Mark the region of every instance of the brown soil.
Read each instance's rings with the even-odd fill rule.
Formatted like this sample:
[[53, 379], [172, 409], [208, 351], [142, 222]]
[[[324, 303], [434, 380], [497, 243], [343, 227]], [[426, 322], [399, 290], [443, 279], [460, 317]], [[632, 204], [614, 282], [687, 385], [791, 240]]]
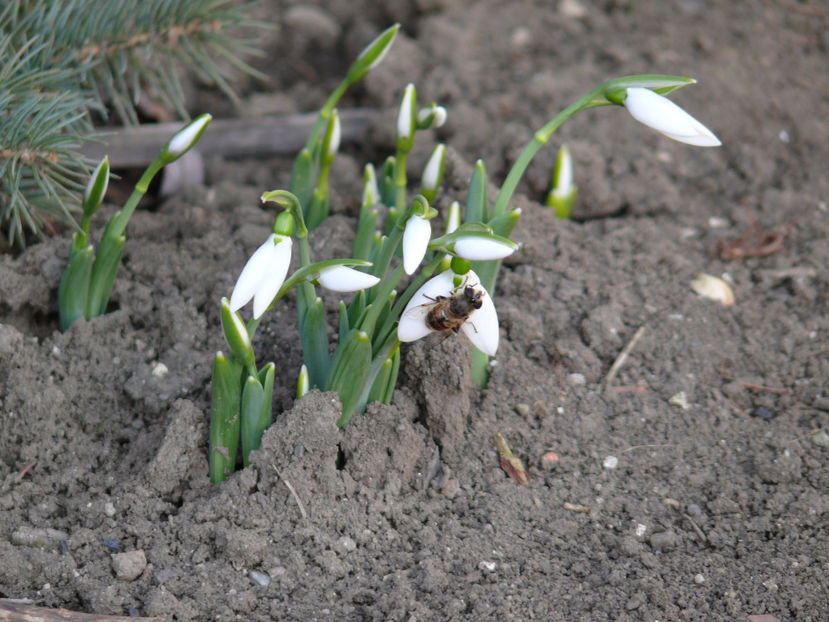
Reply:
[[[641, 72], [691, 75], [700, 81], [673, 97], [721, 137], [723, 148], [699, 149], [665, 140], [616, 108], [591, 111], [571, 120], [533, 166], [518, 201], [524, 213], [514, 236], [524, 247], [506, 262], [495, 294], [503, 338], [488, 389], [479, 392], [469, 378], [467, 341], [436, 337], [405, 347], [400, 387], [391, 406], [374, 405], [340, 432], [335, 395], [314, 392], [295, 404], [292, 398], [301, 357], [291, 296], [264, 321], [256, 347], [262, 361], [276, 362], [275, 421], [254, 464], [217, 487], [207, 480], [206, 442], [212, 352], [224, 346], [217, 311], [248, 255], [266, 236], [273, 213], [256, 205], [259, 193], [287, 185], [289, 160], [208, 161], [207, 186], [191, 199], [174, 199], [133, 218], [110, 314], [57, 331], [56, 291], [69, 243], [48, 239], [0, 262], [0, 596], [95, 613], [155, 615], [171, 620], [744, 620], [753, 615], [816, 622], [829, 619], [829, 438], [829, 315], [827, 309], [829, 250], [829, 76], [826, 72], [829, 14], [821, 2], [563, 0], [559, 3], [437, 0], [385, 3], [334, 1], [299, 11], [288, 3], [261, 3], [262, 17], [280, 23], [260, 64], [274, 79], [245, 96], [246, 113], [313, 111], [353, 57], [378, 30], [399, 19], [403, 31], [389, 57], [342, 105], [378, 106], [385, 111], [364, 144], [347, 145], [335, 168], [333, 216], [315, 236], [317, 257], [346, 255], [354, 218], [360, 166], [387, 154], [394, 107], [406, 82], [416, 82], [420, 99], [446, 105], [450, 122], [437, 133], [454, 151], [441, 207], [462, 193], [472, 161], [481, 156], [496, 182], [535, 129], [572, 100], [607, 78]], [[574, 153], [580, 194], [575, 222], [561, 222], [540, 205], [558, 144], [566, 139]], [[736, 239], [755, 221], [766, 230], [790, 229], [778, 252], [726, 262], [716, 255], [718, 238]], [[737, 303], [727, 308], [693, 294], [688, 284], [699, 271], [729, 276]], [[503, 472], [491, 438], [501, 432], [529, 472], [529, 486], [519, 486]], [[612, 384], [604, 381], [610, 367], [641, 326], [645, 330]], [[227, 103], [208, 93], [194, 106], [227, 116]], [[137, 576], [112, 555], [140, 550]], [[423, 139], [411, 159], [416, 177], [431, 145]]]

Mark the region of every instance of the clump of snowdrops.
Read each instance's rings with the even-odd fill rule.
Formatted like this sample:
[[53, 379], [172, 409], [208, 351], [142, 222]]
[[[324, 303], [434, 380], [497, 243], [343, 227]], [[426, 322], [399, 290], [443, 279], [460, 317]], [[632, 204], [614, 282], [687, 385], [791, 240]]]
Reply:
[[[305, 146], [295, 160], [289, 190], [266, 191], [261, 199], [279, 210], [269, 235], [243, 268], [230, 297], [221, 301], [222, 326], [230, 353], [217, 352], [214, 360], [210, 441], [210, 472], [213, 482], [223, 481], [236, 465], [239, 446], [242, 450], [241, 463], [246, 465], [272, 420], [271, 401], [276, 370], [272, 361], [258, 367], [254, 350], [256, 330], [265, 313], [291, 289], [297, 287], [297, 311], [304, 361], [299, 377], [298, 398], [314, 387], [339, 393], [342, 409], [337, 425], [343, 426], [370, 401], [390, 402], [399, 371], [401, 343], [413, 341], [434, 332], [463, 333], [473, 344], [473, 376], [484, 384], [488, 358], [496, 354], [499, 338], [497, 311], [492, 298], [501, 261], [518, 247], [511, 237], [521, 211], [510, 206], [511, 197], [532, 159], [562, 123], [578, 112], [600, 106], [624, 106], [634, 118], [676, 140], [698, 146], [720, 145], [713, 133], [663, 96], [694, 81], [688, 78], [660, 75], [629, 76], [608, 81], [572, 103], [536, 132], [512, 167], [493, 202], [487, 195], [487, 179], [483, 162], [476, 162], [463, 208], [458, 201], [452, 202], [444, 218], [445, 230], [436, 236], [432, 222], [438, 213], [432, 204], [442, 184], [446, 146], [435, 145], [416, 189], [410, 187], [405, 164], [418, 133], [443, 124], [447, 110], [433, 102], [420, 106], [414, 84], [404, 88], [396, 123], [396, 151], [377, 167], [365, 165], [359, 217], [351, 257], [313, 262], [308, 238], [329, 213], [329, 171], [339, 149], [340, 123], [335, 105], [347, 88], [365, 75], [385, 56], [398, 30], [397, 24], [379, 35], [355, 60], [345, 78], [323, 105]], [[566, 217], [575, 195], [569, 152], [559, 158], [552, 191], [548, 203]], [[330, 355], [324, 307], [316, 286], [335, 292], [356, 292], [348, 305], [340, 301], [336, 347]], [[294, 245], [298, 248], [300, 267], [288, 276]], [[252, 313], [246, 323], [239, 311], [252, 300]]]

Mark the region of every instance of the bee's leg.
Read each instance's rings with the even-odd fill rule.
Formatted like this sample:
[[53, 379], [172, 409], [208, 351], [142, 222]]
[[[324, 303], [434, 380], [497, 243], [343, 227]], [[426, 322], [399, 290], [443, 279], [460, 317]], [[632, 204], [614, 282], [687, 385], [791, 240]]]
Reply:
[[[478, 332], [477, 328], [471, 320], [467, 320], [467, 322], [471, 325], [476, 333]], [[459, 327], [455, 330], [459, 330], [460, 327]]]

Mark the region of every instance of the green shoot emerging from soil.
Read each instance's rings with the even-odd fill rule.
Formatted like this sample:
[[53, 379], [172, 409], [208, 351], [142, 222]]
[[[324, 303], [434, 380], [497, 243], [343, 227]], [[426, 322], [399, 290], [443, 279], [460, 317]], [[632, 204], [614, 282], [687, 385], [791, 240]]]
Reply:
[[58, 297], [61, 330], [65, 331], [79, 318], [91, 319], [105, 313], [120, 262], [125, 241], [126, 227], [134, 211], [156, 174], [168, 164], [183, 156], [199, 139], [212, 118], [209, 114], [203, 114], [187, 125], [172, 137], [142, 175], [122, 210], [113, 215], [103, 233], [97, 252], [90, 241], [90, 230], [91, 220], [103, 201], [109, 178], [109, 163], [106, 156], [94, 170], [83, 196], [83, 214], [79, 231], [73, 235], [69, 257], [69, 262], [60, 282]]
[[[564, 121], [581, 111], [600, 106], [623, 105], [639, 121], [676, 140], [702, 146], [718, 146], [717, 137], [662, 95], [693, 82], [687, 78], [657, 75], [631, 76], [608, 81], [574, 102], [536, 132], [511, 169], [492, 205], [488, 198], [484, 163], [477, 162], [469, 184], [464, 211], [453, 201], [445, 218], [445, 234], [433, 238], [432, 222], [438, 211], [431, 205], [441, 188], [446, 150], [437, 144], [425, 167], [417, 194], [410, 191], [405, 166], [417, 133], [443, 124], [447, 111], [433, 102], [418, 108], [416, 89], [411, 83], [404, 89], [396, 122], [396, 151], [376, 170], [370, 163], [365, 167], [360, 211], [351, 258], [313, 263], [308, 238], [329, 213], [328, 173], [339, 148], [339, 120], [335, 105], [346, 89], [375, 65], [389, 49], [398, 27], [394, 25], [369, 45], [322, 108], [305, 147], [295, 159], [290, 189], [267, 192], [261, 198], [284, 210], [275, 219], [271, 235], [247, 262], [230, 299], [222, 300], [222, 325], [231, 354], [215, 354], [210, 442], [210, 471], [213, 482], [223, 481], [235, 468], [241, 443], [243, 465], [249, 464], [249, 452], [258, 448], [263, 431], [271, 423], [271, 401], [275, 370], [273, 362], [257, 369], [253, 347], [255, 331], [264, 313], [292, 287], [298, 287], [297, 305], [304, 364], [299, 378], [298, 397], [314, 387], [339, 393], [342, 409], [337, 425], [343, 426], [370, 401], [391, 402], [397, 379], [401, 344], [438, 332], [447, 337], [462, 331], [473, 344], [473, 375], [482, 386], [486, 382], [489, 357], [496, 355], [499, 337], [497, 313], [492, 297], [501, 260], [518, 248], [511, 236], [521, 211], [510, 207], [511, 197], [534, 156]], [[325, 311], [314, 285], [355, 294], [349, 305], [340, 302], [337, 346], [330, 355]], [[557, 166], [564, 198], [573, 201], [572, 166], [568, 161]], [[294, 239], [298, 245], [300, 268], [287, 279]], [[237, 311], [253, 299], [253, 316], [246, 324]]]

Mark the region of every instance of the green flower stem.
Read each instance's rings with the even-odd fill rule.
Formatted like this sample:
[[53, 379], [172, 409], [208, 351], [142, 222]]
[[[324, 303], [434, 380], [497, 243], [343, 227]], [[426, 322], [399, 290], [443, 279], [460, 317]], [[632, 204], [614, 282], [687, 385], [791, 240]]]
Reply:
[[406, 163], [408, 152], [398, 149], [395, 158], [394, 171], [395, 197], [395, 204], [398, 214], [402, 214], [406, 209], [406, 190], [407, 186]]
[[305, 147], [311, 153], [315, 143], [319, 134], [328, 121], [334, 109], [339, 101], [353, 82], [347, 77], [335, 89], [328, 98], [320, 110], [307, 140]]
[[112, 234], [116, 236], [124, 233], [127, 225], [141, 199], [146, 193], [152, 180], [159, 171], [164, 167], [167, 162], [160, 154], [155, 159], [144, 172], [134, 188], [133, 192], [124, 206], [119, 212], [114, 215], [111, 221], [112, 227]]
[[624, 99], [618, 96], [627, 88], [632, 87], [650, 88], [659, 94], [665, 94], [694, 82], [695, 80], [678, 76], [660, 75], [635, 75], [613, 79], [595, 88], [563, 110], [538, 131], [534, 135], [512, 167], [497, 196], [490, 218], [494, 218], [504, 212], [517, 186], [535, 155], [542, 146], [546, 144], [554, 132], [568, 119], [583, 110], [606, 105], [621, 105]]
[[378, 284], [373, 298], [373, 302], [367, 309], [366, 315], [360, 324], [359, 328], [369, 334], [373, 334], [375, 324], [383, 309], [385, 302], [402, 278], [404, 272], [402, 264], [397, 266], [390, 276], [384, 279]]

